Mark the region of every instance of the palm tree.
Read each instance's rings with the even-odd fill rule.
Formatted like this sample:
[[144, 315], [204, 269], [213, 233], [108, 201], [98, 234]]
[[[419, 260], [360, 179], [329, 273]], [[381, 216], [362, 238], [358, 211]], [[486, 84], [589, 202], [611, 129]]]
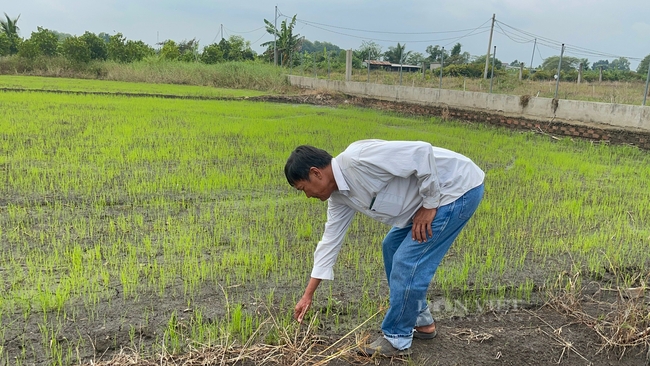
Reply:
[[6, 13], [4, 13], [6, 20], [0, 20], [0, 33], [4, 34], [9, 38], [10, 44], [10, 54], [15, 54], [18, 50], [19, 37], [18, 33], [20, 29], [17, 25], [17, 21], [20, 19], [20, 15], [16, 18], [12, 20]]
[[384, 59], [389, 62], [397, 64], [401, 64], [405, 63], [406, 59], [411, 55], [412, 51], [405, 52], [406, 45], [401, 45], [399, 42], [396, 47], [390, 46], [388, 50], [384, 54]]
[[16, 18], [12, 20], [5, 12], [4, 14], [7, 20], [0, 20], [0, 31], [10, 37], [18, 37], [18, 31], [20, 30], [18, 26], [16, 24], [20, 17], [20, 15]]

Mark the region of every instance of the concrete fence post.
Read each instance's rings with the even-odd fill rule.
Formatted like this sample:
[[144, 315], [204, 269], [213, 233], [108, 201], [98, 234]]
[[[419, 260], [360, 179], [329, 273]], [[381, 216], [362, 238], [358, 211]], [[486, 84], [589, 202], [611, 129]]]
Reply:
[[522, 62], [520, 63], [519, 76], [519, 81], [522, 81], [523, 77], [523, 73], [524, 63]]
[[350, 49], [346, 51], [346, 82], [347, 82], [351, 81], [352, 69], [352, 49]]
[[603, 76], [603, 69], [601, 65], [599, 68], [599, 82], [602, 82]]
[[557, 99], [558, 97], [559, 84], [561, 76], [561, 67], [565, 48], [565, 44], [562, 44], [561, 50], [558, 67], [556, 78], [556, 84], [554, 96], [554, 99]]
[[645, 83], [645, 93], [643, 93], [643, 104], [645, 107], [645, 103], [648, 98], [648, 86], [650, 83], [650, 64], [648, 64], [648, 76], [646, 76]]
[[578, 73], [577, 84], [580, 84], [582, 79], [583, 69], [583, 63], [580, 63], [579, 66]]

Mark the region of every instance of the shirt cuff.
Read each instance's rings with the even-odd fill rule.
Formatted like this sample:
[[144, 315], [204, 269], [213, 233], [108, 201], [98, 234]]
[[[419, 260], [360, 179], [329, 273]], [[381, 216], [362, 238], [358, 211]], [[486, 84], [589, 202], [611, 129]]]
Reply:
[[437, 198], [433, 197], [425, 197], [423, 201], [423, 206], [425, 209], [429, 209], [438, 208], [440, 204], [440, 199], [438, 196]]
[[320, 267], [314, 266], [311, 275], [311, 277], [319, 279], [332, 280], [334, 279], [333, 269], [329, 267]]

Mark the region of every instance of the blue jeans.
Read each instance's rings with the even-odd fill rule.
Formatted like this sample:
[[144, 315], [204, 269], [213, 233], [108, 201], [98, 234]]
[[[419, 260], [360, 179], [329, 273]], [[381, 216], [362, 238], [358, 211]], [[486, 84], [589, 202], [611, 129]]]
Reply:
[[382, 330], [386, 339], [397, 349], [405, 349], [410, 347], [412, 340], [412, 333], [415, 326], [430, 325], [433, 319], [428, 307], [426, 296], [427, 290], [439, 264], [457, 236], [476, 210], [483, 196], [484, 188], [482, 183], [469, 191], [452, 203], [439, 207], [432, 223], [433, 236], [425, 242], [419, 243], [412, 239], [411, 226], [401, 228], [393, 227], [383, 240], [383, 258], [390, 291], [390, 305], [382, 324]]

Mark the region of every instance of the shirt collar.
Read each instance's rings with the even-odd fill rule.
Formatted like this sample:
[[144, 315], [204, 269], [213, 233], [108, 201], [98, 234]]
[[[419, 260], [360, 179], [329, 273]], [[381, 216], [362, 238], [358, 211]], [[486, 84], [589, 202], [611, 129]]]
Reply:
[[331, 162], [333, 175], [339, 191], [348, 191], [350, 190], [348, 185], [346, 181], [345, 180], [339, 165], [338, 164], [335, 158], [333, 158]]

